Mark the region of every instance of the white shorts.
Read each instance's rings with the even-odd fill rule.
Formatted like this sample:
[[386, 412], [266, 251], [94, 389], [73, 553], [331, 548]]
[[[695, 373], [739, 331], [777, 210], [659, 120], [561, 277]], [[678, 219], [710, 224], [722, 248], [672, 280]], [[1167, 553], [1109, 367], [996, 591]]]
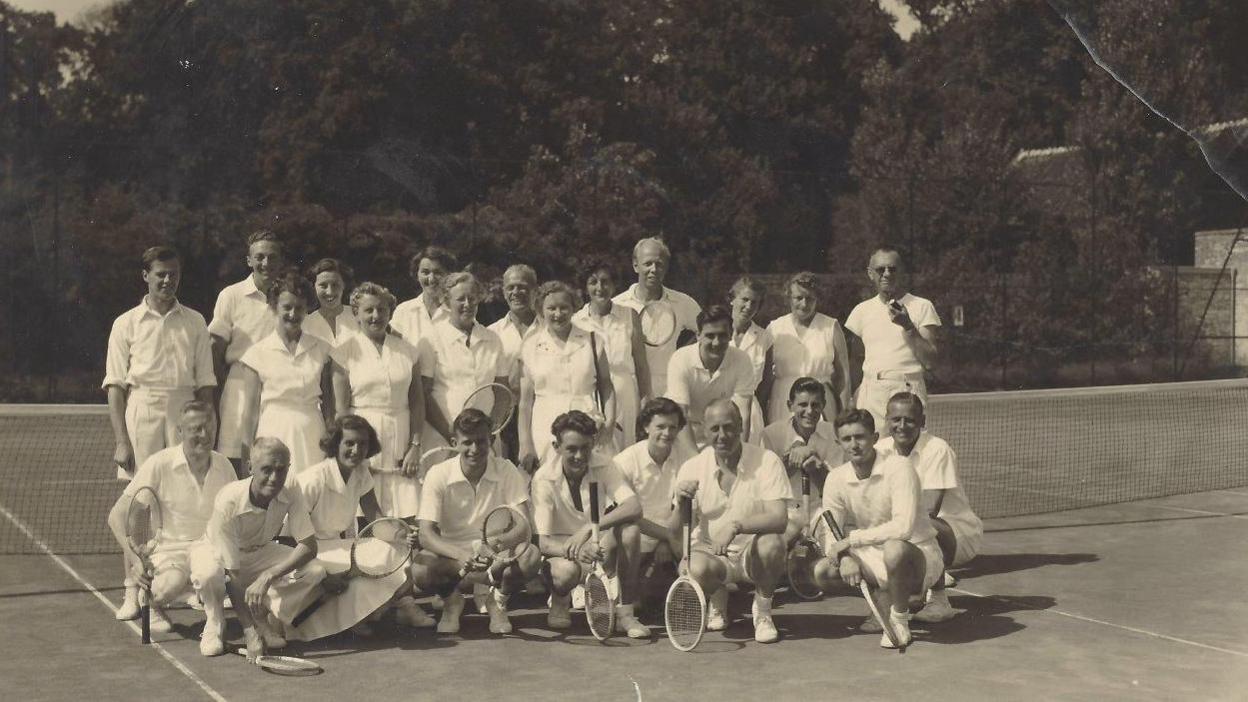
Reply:
[[729, 546], [727, 555], [717, 556], [711, 554], [708, 544], [695, 543], [693, 548], [723, 563], [726, 569], [725, 584], [732, 583], [738, 583], [755, 584], [752, 570], [750, 554], [754, 549], [756, 535], [750, 534], [746, 538], [735, 541]]
[[884, 373], [885, 378], [879, 378], [877, 373], [865, 376], [856, 394], [855, 407], [871, 412], [876, 425], [875, 429], [882, 437], [888, 434], [885, 424], [888, 400], [896, 393], [906, 391], [911, 392], [918, 396], [926, 408], [928, 402], [926, 385], [921, 373], [897, 374]]
[[[320, 594], [319, 585], [325, 575], [324, 567], [314, 559], [308, 564], [277, 579], [268, 590], [269, 608], [277, 618], [287, 624]], [[269, 542], [257, 549], [243, 553], [238, 571], [240, 586], [246, 587], [265, 570], [280, 563], [290, 555], [292, 548], [275, 542]], [[200, 542], [193, 551], [199, 551], [201, 547], [206, 556], [211, 559], [211, 568], [205, 568], [202, 558], [192, 558], [192, 585], [198, 590], [202, 589], [209, 578], [223, 578], [225, 574], [220, 555], [215, 548], [205, 542]]]
[[966, 564], [978, 555], [982, 547], [983, 534], [981, 530], [973, 530], [958, 522], [947, 522], [954, 533], [956, 541], [956, 551], [950, 567], [960, 566]]
[[[165, 391], [135, 387], [130, 389], [127, 398], [125, 417], [126, 427], [134, 453], [134, 465], [136, 470], [153, 454], [178, 443], [178, 421], [181, 410], [185, 403], [195, 398], [191, 388], [181, 388]], [[128, 480], [134, 476], [118, 467], [117, 479]]]
[[[879, 587], [887, 587], [888, 579], [884, 556], [884, 548], [882, 544], [851, 548], [850, 553], [860, 562], [861, 566], [871, 574]], [[943, 556], [937, 541], [933, 538], [914, 544], [924, 556], [925, 568], [922, 590], [929, 590], [944, 574]]]
[[242, 422], [245, 409], [245, 382], [243, 372], [244, 365], [236, 361], [230, 366], [227, 377], [221, 388], [221, 394], [218, 408], [219, 418], [217, 446], [219, 452], [229, 458], [236, 459], [241, 458], [242, 430]]

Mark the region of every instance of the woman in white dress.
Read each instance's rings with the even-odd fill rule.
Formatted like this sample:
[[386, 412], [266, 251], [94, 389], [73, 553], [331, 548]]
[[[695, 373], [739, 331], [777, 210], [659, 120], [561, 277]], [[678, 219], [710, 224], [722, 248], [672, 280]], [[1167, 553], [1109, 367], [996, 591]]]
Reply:
[[772, 351], [773, 341], [770, 333], [754, 321], [764, 299], [765, 289], [758, 281], [748, 276], [741, 276], [730, 289], [729, 301], [733, 319], [733, 333], [731, 344], [749, 355], [754, 367], [755, 391], [751, 409], [750, 436], [745, 438], [746, 442], [761, 445], [763, 429], [766, 425], [763, 404], [770, 401], [770, 393], [774, 380], [772, 373]]
[[332, 347], [337, 346], [347, 334], [359, 331], [354, 317], [343, 303], [343, 296], [350, 283], [352, 273], [349, 266], [334, 258], [323, 258], [310, 269], [310, 275], [319, 305], [318, 309], [308, 315], [304, 322], [304, 330], [328, 343]]
[[585, 330], [595, 332], [605, 347], [615, 399], [617, 445], [623, 447], [630, 446], [638, 440], [636, 422], [641, 401], [651, 396], [649, 381], [650, 376], [637, 311], [614, 303], [612, 299], [617, 291], [615, 270], [604, 259], [589, 264], [578, 282], [583, 283], [589, 300], [573, 317], [574, 324]]
[[767, 424], [781, 421], [788, 416], [787, 402], [791, 384], [803, 376], [813, 377], [824, 383], [828, 392], [828, 405], [825, 409], [825, 417], [833, 417], [849, 406], [849, 385], [848, 350], [843, 330], [836, 319], [817, 312], [818, 298], [817, 280], [811, 272], [800, 272], [790, 277], [785, 287], [791, 312], [771, 322], [767, 329], [773, 337], [773, 372], [775, 377], [767, 407]]
[[315, 297], [305, 278], [293, 270], [288, 270], [275, 279], [266, 292], [267, 301], [278, 321], [274, 331], [251, 346], [239, 360], [243, 367], [244, 395], [242, 430], [243, 464], [249, 465], [249, 448], [258, 435], [279, 439], [290, 450], [290, 470], [293, 475], [321, 458], [319, 443], [332, 416], [332, 389], [329, 358], [330, 346], [317, 337], [304, 333], [302, 327], [308, 305]]
[[[527, 339], [522, 346], [520, 362], [522, 367], [521, 394], [518, 408], [521, 467], [531, 475], [553, 449], [551, 428], [555, 418], [573, 408], [595, 417], [600, 427], [614, 426], [616, 420], [612, 381], [603, 342], [595, 334], [578, 328], [571, 322], [574, 312], [579, 306], [579, 296], [571, 287], [559, 281], [550, 281], [539, 287], [536, 300], [543, 327]], [[613, 432], [599, 431], [599, 446], [610, 453], [614, 445]]]
[[351, 335], [332, 351], [334, 397], [337, 416], [356, 414], [367, 420], [378, 433], [381, 449], [371, 463], [377, 499], [385, 515], [413, 519], [419, 507], [419, 485], [416, 479], [420, 455], [420, 437], [424, 427], [424, 395], [416, 349], [404, 339], [387, 331], [395, 303], [395, 297], [382, 286], [366, 281], [353, 290], [349, 300], [361, 332]]
[[[507, 386], [508, 365], [501, 340], [497, 334], [476, 321], [477, 310], [485, 292], [483, 285], [471, 273], [459, 272], [447, 275], [442, 281], [446, 313], [428, 327], [420, 345], [421, 359], [420, 366], [428, 392], [426, 398], [426, 426], [423, 446], [425, 451], [438, 446], [450, 445], [453, 435], [452, 424], [462, 410], [469, 395], [482, 386], [493, 382]], [[494, 403], [494, 395], [484, 393], [474, 399], [473, 406], [489, 415]]]

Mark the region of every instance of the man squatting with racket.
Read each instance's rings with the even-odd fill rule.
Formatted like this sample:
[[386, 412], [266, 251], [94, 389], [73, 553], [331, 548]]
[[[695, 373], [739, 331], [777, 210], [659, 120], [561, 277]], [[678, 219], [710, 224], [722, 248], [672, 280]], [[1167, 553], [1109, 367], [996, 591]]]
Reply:
[[879, 454], [875, 448], [878, 438], [871, 413], [863, 409], [851, 409], [839, 415], [834, 422], [841, 445], [849, 460], [830, 471], [823, 487], [822, 506], [839, 526], [851, 524], [856, 527], [841, 539], [824, 545], [825, 557], [814, 564], [814, 577], [825, 593], [840, 580], [855, 588], [864, 578], [878, 589], [880, 609], [888, 608], [887, 623], [895, 636], [882, 635], [880, 646], [893, 649], [893, 637], [903, 648], [910, 643], [910, 600], [920, 597], [943, 577], [943, 557], [930, 519], [922, 507], [922, 489], [917, 475], [906, 456]]
[[[285, 488], [290, 465], [290, 450], [276, 438], [256, 438], [250, 452], [251, 476], [229, 483], [217, 495], [206, 532], [214, 567], [209, 571], [192, 574], [198, 591], [207, 595], [205, 603], [222, 601], [227, 591], [234, 605], [235, 614], [243, 628], [248, 659], [253, 661], [268, 650], [285, 647], [284, 622], [289, 622], [315, 596], [325, 575], [323, 567], [314, 560], [317, 553], [317, 541], [308, 510], [300, 493]], [[297, 544], [294, 548], [274, 542], [284, 523]]]
[[[754, 584], [753, 621], [756, 642], [773, 643], [780, 637], [771, 615], [773, 594], [784, 573], [786, 552], [783, 536], [787, 523], [787, 504], [795, 498], [780, 458], [774, 452], [743, 442], [743, 419], [736, 403], [722, 398], [708, 405], [703, 419], [710, 446], [680, 468], [674, 497], [694, 498], [696, 528], [690, 564], [691, 575], [708, 595], [706, 629], [713, 631], [725, 630], [729, 622], [727, 607], [728, 583], [745, 582]], [[679, 511], [674, 509], [668, 525], [673, 543], [678, 543], [681, 530]]]
[[422, 550], [413, 557], [411, 568], [412, 580], [422, 591], [439, 593], [445, 600], [437, 627], [439, 633], [458, 633], [465, 597], [459, 588], [493, 584], [485, 595], [491, 633], [506, 634], [512, 630], [507, 611], [507, 599], [537, 573], [541, 564], [539, 550], [530, 543], [523, 544], [513, 562], [497, 562], [481, 539], [483, 523], [492, 511], [503, 506], [513, 507], [527, 519], [529, 494], [526, 477], [513, 463], [491, 452], [492, 427], [490, 418], [479, 409], [467, 408], [456, 417], [452, 425], [454, 444], [458, 454], [431, 467], [426, 475], [422, 490], [418, 521]]
[[220, 490], [237, 479], [228, 458], [214, 450], [216, 421], [214, 408], [208, 402], [190, 401], [183, 404], [177, 416], [178, 431], [183, 442], [157, 452], [145, 460], [109, 513], [108, 525], [125, 552], [130, 550], [125, 534], [128, 503], [143, 488], [151, 489], [159, 502], [162, 524], [159, 541], [150, 557], [152, 572], [148, 572], [137, 554], [130, 554], [133, 565], [127, 579], [151, 591], [151, 630], [156, 633], [168, 633], [173, 628], [160, 609], [193, 588], [203, 601], [206, 620], [200, 643], [200, 652], [207, 657], [223, 654], [224, 612], [223, 593], [202, 588], [205, 578], [216, 568], [216, 561], [204, 538], [214, 501]]
[[[640, 500], [611, 461], [594, 450], [597, 427], [596, 421], [578, 409], [557, 416], [552, 427], [554, 449], [533, 476], [531, 485], [534, 531], [538, 535], [541, 554], [547, 558], [546, 568], [552, 593], [547, 623], [553, 629], [568, 629], [571, 625], [571, 591], [580, 583], [591, 564], [599, 560], [609, 575], [622, 573], [619, 603], [615, 611], [615, 629], [633, 638], [649, 638], [650, 630], [635, 617], [635, 585], [638, 579], [640, 535], [636, 522], [642, 513]], [[596, 485], [614, 506], [600, 518], [601, 541], [593, 544], [589, 492], [591, 485]]]

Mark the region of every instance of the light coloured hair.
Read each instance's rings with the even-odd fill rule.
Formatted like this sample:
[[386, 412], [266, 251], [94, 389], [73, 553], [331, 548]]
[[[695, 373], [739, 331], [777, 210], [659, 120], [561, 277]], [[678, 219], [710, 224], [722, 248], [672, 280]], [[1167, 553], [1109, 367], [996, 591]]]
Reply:
[[388, 306], [392, 314], [397, 304], [397, 298], [385, 287], [372, 282], [363, 282], [352, 291], [349, 299], [350, 305], [353, 309], [358, 309], [359, 303], [362, 298], [366, 296], [371, 296], [376, 297]]
[[486, 291], [484, 285], [480, 282], [478, 278], [471, 273], [466, 271], [461, 271], [448, 274], [442, 279], [442, 288], [445, 293], [449, 293], [452, 288], [465, 283], [469, 285], [474, 295], [477, 302], [479, 302], [485, 297]]
[[289, 463], [290, 457], [290, 452], [288, 448], [281, 440], [271, 437], [257, 437], [253, 443], [250, 451], [252, 464], [255, 465], [260, 463], [257, 457], [263, 456], [284, 457]]
[[743, 275], [734, 282], [730, 289], [728, 298], [729, 302], [735, 299], [740, 292], [748, 289], [756, 294], [760, 303], [765, 298], [766, 290], [764, 285], [756, 279], [748, 275]]
[[633, 251], [633, 261], [637, 260], [640, 252], [645, 245], [652, 244], [658, 246], [663, 256], [664, 260], [671, 261], [671, 254], [670, 250], [666, 244], [661, 238], [655, 237], [647, 237], [639, 240], [635, 245]]
[[532, 285], [536, 286], [538, 281], [536, 272], [531, 266], [524, 264], [515, 264], [508, 267], [503, 274], [504, 281], [509, 276], [520, 276]]
[[562, 281], [552, 280], [541, 284], [535, 295], [535, 302], [539, 314], [546, 298], [553, 294], [562, 293], [566, 293], [569, 297], [573, 308], [579, 308], [582, 303], [579, 292], [567, 284]]

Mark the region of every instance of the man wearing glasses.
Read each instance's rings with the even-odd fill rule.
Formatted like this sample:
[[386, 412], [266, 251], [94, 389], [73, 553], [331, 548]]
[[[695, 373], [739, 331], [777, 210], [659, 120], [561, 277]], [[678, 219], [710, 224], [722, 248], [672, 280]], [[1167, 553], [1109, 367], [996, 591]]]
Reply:
[[850, 346], [856, 353], [861, 345], [862, 379], [857, 391], [855, 406], [871, 412], [877, 426], [884, 426], [888, 400], [896, 392], [910, 391], [927, 403], [927, 391], [923, 371], [931, 369], [937, 355], [941, 322], [932, 302], [907, 292], [905, 271], [898, 251], [892, 246], [882, 245], [872, 252], [867, 273], [878, 294], [856, 305], [846, 320], [845, 327], [851, 333]]

